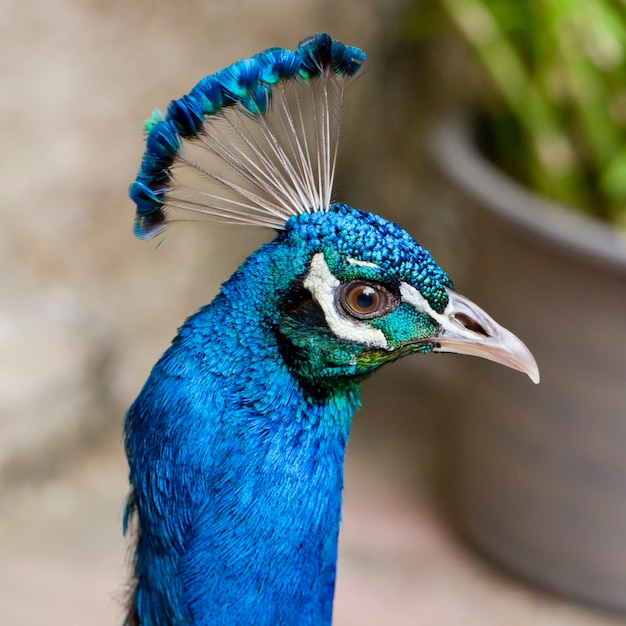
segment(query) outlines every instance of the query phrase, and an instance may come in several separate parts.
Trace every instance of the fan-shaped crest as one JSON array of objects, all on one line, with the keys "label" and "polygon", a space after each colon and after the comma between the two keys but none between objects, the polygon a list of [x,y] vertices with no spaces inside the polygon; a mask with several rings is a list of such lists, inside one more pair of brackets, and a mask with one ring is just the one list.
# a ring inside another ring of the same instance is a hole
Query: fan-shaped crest
[{"label": "fan-shaped crest", "polygon": [[138,176],[130,187],[130,195],[137,205],[135,233],[139,238],[151,238],[172,222],[196,220],[200,218],[282,229],[290,215],[327,210],[330,205],[345,83],[359,71],[365,59],[363,51],[332,40],[328,34],[318,34],[301,41],[296,51],[272,48],[203,78],[187,95],[170,103],[166,115],[156,111],[146,123],[146,148]]}]

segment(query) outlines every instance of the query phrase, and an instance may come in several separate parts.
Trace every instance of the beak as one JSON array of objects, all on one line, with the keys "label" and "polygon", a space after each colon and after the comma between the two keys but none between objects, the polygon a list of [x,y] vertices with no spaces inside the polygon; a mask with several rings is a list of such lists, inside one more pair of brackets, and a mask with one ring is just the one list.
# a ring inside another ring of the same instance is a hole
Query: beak
[{"label": "beak", "polygon": [[434,352],[447,352],[479,356],[527,374],[535,384],[539,383],[540,376],[537,364],[531,353],[519,338],[496,322],[475,303],[451,290],[448,290],[449,302],[445,310],[438,320],[443,329],[433,340]]}]

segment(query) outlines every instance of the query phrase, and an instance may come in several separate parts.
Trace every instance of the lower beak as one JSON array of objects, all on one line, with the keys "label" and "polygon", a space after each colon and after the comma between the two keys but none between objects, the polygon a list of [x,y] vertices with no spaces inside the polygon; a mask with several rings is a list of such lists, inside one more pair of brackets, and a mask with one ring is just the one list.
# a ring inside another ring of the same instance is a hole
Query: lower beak
[{"label": "lower beak", "polygon": [[534,383],[539,383],[540,377],[538,366],[530,351],[519,338],[499,324],[477,305],[468,299],[448,289],[449,303],[438,321],[443,329],[432,341],[434,352],[447,352],[477,356],[490,360],[527,374]]}]

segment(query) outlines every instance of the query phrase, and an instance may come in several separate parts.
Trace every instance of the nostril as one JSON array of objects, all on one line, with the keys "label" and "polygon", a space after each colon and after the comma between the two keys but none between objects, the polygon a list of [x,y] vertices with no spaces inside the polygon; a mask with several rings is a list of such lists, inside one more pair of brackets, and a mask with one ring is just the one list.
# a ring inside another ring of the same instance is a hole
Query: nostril
[{"label": "nostril", "polygon": [[453,315],[453,319],[463,326],[466,329],[472,332],[488,337],[490,336],[488,332],[474,319],[467,315],[463,313],[458,313]]}]

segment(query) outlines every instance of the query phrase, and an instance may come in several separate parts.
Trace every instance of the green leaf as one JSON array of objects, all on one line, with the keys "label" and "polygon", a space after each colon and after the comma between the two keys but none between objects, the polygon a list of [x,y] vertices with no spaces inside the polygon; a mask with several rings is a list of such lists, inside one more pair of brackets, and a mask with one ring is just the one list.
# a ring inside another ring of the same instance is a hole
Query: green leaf
[{"label": "green leaf", "polygon": [[601,180],[601,186],[603,190],[612,202],[623,202],[626,198],[626,148],[623,148],[608,164],[604,170]]}]

